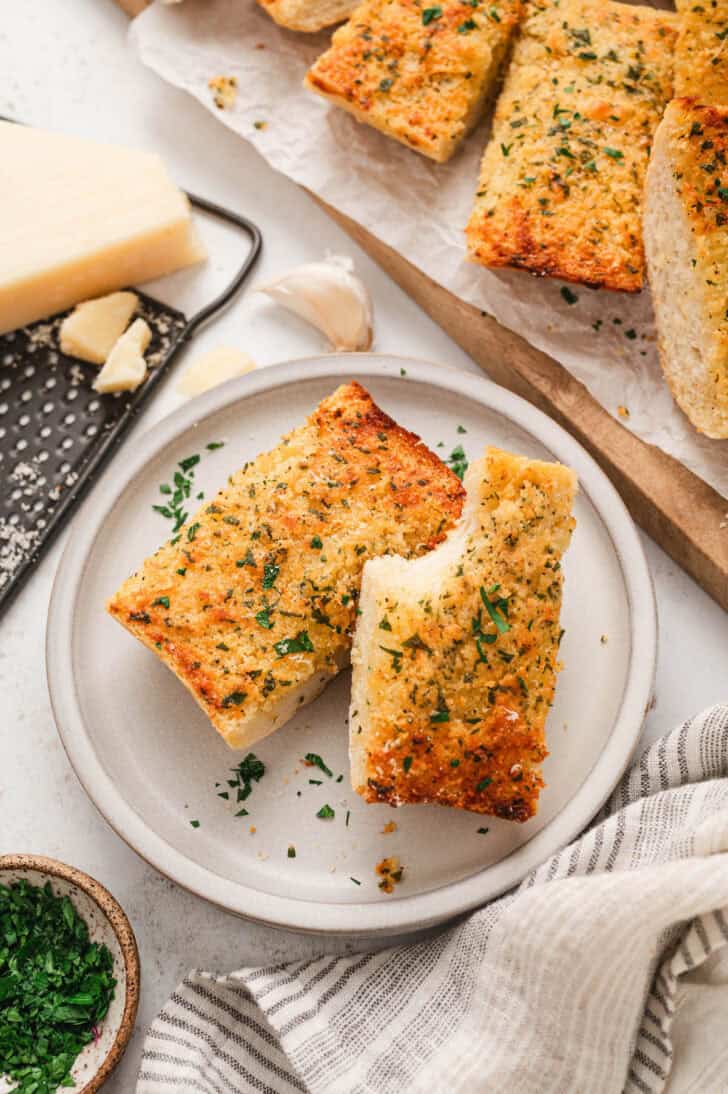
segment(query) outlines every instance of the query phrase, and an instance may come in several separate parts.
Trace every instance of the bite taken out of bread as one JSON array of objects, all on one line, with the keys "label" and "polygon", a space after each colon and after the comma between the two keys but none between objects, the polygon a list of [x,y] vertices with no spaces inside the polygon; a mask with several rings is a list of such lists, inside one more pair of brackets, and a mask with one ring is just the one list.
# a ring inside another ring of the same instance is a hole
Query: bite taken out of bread
[{"label": "bite taken out of bread", "polygon": [[368,801],[391,804],[434,803],[522,822],[535,815],[543,782],[541,764],[547,754],[545,727],[559,669],[560,617],[563,578],[561,560],[575,524],[571,513],[577,478],[569,468],[491,449],[469,468],[465,481],[467,496],[461,521],[439,548],[417,561],[392,556],[369,561],[364,570],[359,617],[352,656],[353,674],[350,725],[352,787]]}]

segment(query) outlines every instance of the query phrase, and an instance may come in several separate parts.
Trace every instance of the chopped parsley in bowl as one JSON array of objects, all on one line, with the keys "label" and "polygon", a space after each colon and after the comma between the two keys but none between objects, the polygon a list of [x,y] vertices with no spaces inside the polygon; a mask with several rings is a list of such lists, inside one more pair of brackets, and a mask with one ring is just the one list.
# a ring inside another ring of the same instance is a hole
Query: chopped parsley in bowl
[{"label": "chopped parsley in bowl", "polygon": [[111,895],[90,877],[64,864],[36,856],[0,856],[0,1079],[20,1094],[50,1094],[60,1088],[74,1087],[86,1094],[98,1090],[122,1055],[133,1029],[138,999],[139,971],[136,943],[126,916]]}]

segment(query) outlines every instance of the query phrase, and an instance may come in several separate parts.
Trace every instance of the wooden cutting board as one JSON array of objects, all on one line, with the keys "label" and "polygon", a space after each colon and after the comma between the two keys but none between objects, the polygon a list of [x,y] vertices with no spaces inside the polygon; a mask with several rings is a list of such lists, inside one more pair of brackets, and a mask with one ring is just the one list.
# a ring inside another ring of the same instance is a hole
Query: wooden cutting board
[{"label": "wooden cutting board", "polygon": [[[613,482],[637,523],[724,608],[728,611],[728,500],[673,458],[643,441],[614,419],[561,364],[440,286],[363,227],[312,195],[334,220],[405,290],[494,381],[531,401],[566,428],[591,453]],[[130,17],[139,14],[151,0],[114,0]]]}]

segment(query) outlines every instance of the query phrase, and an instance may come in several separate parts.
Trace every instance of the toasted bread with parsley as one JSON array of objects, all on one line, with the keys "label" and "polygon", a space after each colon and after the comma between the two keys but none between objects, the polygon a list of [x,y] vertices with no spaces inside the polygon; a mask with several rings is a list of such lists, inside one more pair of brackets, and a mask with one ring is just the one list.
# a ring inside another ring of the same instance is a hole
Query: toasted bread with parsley
[{"label": "toasted bread with parsley", "polygon": [[493,133],[482,162],[477,197],[467,229],[469,258],[488,267],[514,267],[589,285],[633,292],[643,287],[644,269],[641,216],[644,181],[652,137],[671,93],[672,57],[677,31],[676,17],[670,13],[604,0],[531,0],[513,51],[513,56],[495,112]]},{"label": "toasted bread with parsley", "polygon": [[390,552],[416,558],[439,543],[459,516],[464,496],[461,482],[424,444],[381,411],[359,383],[342,385],[276,447],[235,472],[213,500],[204,504],[172,540],[152,555],[109,601],[108,612],[170,667],[195,698],[229,746],[240,749],[280,727],[348,663],[363,566],[367,559]]},{"label": "toasted bread with parsley", "polygon": [[350,732],[352,785],[369,802],[440,804],[523,822],[534,816],[543,782],[540,765],[546,755],[545,724],[559,670],[560,612],[563,579],[560,563],[575,524],[571,512],[576,489],[576,474],[566,467],[489,449],[484,457],[469,467],[465,480],[467,499],[461,521],[445,543],[426,557],[412,561],[396,557],[374,559],[365,566],[354,647]]},{"label": "toasted bread with parsley", "polygon": [[728,0],[677,0],[676,6],[681,17],[680,30],[675,58],[675,97],[694,97],[703,103],[728,104]]},{"label": "toasted bread with parsley", "polygon": [[514,30],[523,12],[523,0],[500,0],[492,5],[473,6],[468,0],[443,0],[437,6],[415,0],[365,0],[356,9],[347,24],[335,32],[330,49],[317,60],[306,76],[305,86],[354,115],[358,119],[439,163],[447,160],[482,115],[486,101],[493,90]]},{"label": "toasted bread with parsley", "polygon": [[668,107],[656,134],[647,179],[644,218],[644,237],[662,367],[676,401],[695,427],[710,438],[728,438],[728,317],[725,286],[728,255],[728,106],[702,106],[689,99],[674,100]]},{"label": "toasted bread with parsley", "polygon": [[348,18],[356,6],[356,0],[258,0],[258,2],[279,25],[291,30],[303,32],[314,32],[343,21]]}]

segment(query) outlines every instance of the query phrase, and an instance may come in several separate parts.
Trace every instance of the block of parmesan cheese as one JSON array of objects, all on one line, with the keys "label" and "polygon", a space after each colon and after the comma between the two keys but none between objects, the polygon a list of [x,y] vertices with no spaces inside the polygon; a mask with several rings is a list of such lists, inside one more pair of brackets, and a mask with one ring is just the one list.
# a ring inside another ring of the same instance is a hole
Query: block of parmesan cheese
[{"label": "block of parmesan cheese", "polygon": [[467,496],[461,521],[443,544],[424,558],[410,561],[390,555],[366,562],[352,660],[354,666],[350,720],[351,771],[353,788],[370,802],[442,804],[522,822],[535,814],[542,782],[541,762],[546,755],[545,726],[559,668],[560,612],[562,589],[561,556],[568,546],[574,522],[571,512],[577,477],[569,468],[491,449],[469,468],[465,480]]},{"label": "block of parmesan cheese", "polygon": [[0,121],[0,334],[49,316],[86,299],[153,279],[200,261],[206,255],[192,224],[189,202],[169,176],[161,159],[156,155]]},{"label": "block of parmesan cheese", "polygon": [[110,599],[108,612],[169,666],[186,686],[231,748],[244,748],[281,727],[348,663],[362,571],[366,559],[390,551],[407,558],[419,556],[440,542],[461,512],[463,490],[460,481],[420,440],[388,418],[362,386],[353,381],[338,388],[276,446],[234,472],[216,496],[206,500],[172,540],[147,559]]}]

